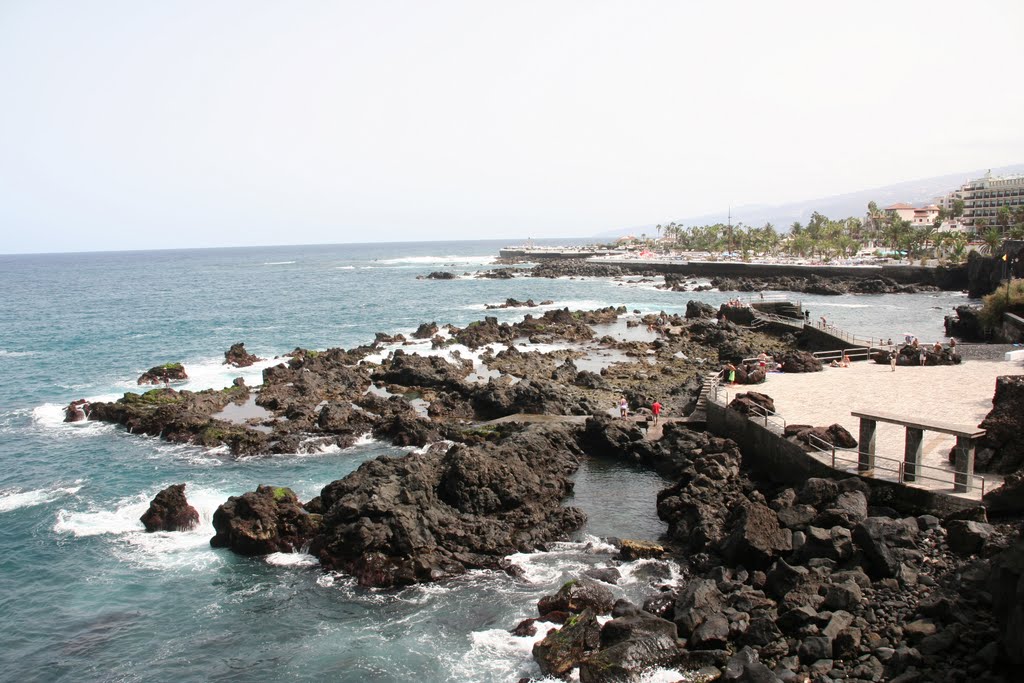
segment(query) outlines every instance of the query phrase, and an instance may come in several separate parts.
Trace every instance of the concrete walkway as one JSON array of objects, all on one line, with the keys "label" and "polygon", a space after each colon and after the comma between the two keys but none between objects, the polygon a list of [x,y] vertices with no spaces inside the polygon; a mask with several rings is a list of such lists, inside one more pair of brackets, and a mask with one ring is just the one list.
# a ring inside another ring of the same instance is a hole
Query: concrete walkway
[{"label": "concrete walkway", "polygon": [[[764,384],[752,386],[724,386],[730,399],[738,393],[749,390],[765,393],[773,398],[777,412],[790,424],[807,424],[824,427],[837,422],[857,437],[860,420],[850,415],[853,410],[880,410],[897,413],[908,418],[923,418],[976,426],[990,411],[997,376],[1024,374],[1024,364],[1017,362],[993,361],[967,361],[957,366],[915,367],[897,367],[894,373],[889,366],[866,361],[853,363],[849,368],[827,368],[817,373],[789,374],[771,373]],[[953,436],[925,431],[923,447],[923,464],[953,473],[947,454],[956,442]],[[903,460],[905,430],[897,425],[879,423],[876,438],[877,456]],[[996,475],[984,474],[986,492],[1001,484],[1001,478]],[[936,482],[922,482],[926,487],[941,490],[952,489]]]}]

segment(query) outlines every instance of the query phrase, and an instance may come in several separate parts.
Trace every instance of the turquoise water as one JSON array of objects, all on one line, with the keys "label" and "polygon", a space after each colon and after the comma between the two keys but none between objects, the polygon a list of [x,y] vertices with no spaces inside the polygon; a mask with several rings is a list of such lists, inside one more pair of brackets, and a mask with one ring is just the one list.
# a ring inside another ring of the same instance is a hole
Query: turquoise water
[{"label": "turquoise water", "polygon": [[[166,680],[511,681],[538,673],[530,658],[531,639],[511,637],[506,630],[535,612],[535,601],[577,570],[610,560],[603,536],[654,538],[664,530],[654,511],[654,494],[664,483],[655,475],[604,462],[586,462],[578,475],[574,504],[587,510],[591,522],[575,542],[514,559],[527,570],[524,580],[481,571],[444,584],[389,591],[361,590],[344,576],[322,572],[303,554],[246,559],[209,547],[211,513],[225,499],[262,483],[292,486],[304,500],[375,455],[403,451],[368,440],[350,449],[233,461],[213,452],[133,436],[106,424],[64,425],[61,408],[74,398],[112,398],[135,388],[135,378],[151,365],[181,360],[192,378],[186,388],[222,387],[241,374],[253,385],[274,357],[298,346],[320,348],[367,343],[377,331],[408,332],[426,320],[464,324],[484,315],[484,305],[514,298],[552,301],[574,309],[623,304],[633,310],[683,312],[690,297],[717,304],[733,294],[663,292],[646,283],[622,283],[607,279],[416,280],[432,270],[473,271],[488,266],[501,243],[455,242],[17,256],[0,256],[0,519],[0,660],[6,680]],[[910,330],[926,341],[941,336],[941,316],[964,299],[961,294],[803,297],[809,310],[859,334],[894,337]],[[157,490],[180,481],[203,518],[199,530],[180,534],[144,534],[137,519]],[[269,361],[241,371],[222,366],[223,352],[238,340]],[[627,566],[622,595],[641,600],[647,564]],[[524,310],[488,311],[502,320],[519,319]]]}]

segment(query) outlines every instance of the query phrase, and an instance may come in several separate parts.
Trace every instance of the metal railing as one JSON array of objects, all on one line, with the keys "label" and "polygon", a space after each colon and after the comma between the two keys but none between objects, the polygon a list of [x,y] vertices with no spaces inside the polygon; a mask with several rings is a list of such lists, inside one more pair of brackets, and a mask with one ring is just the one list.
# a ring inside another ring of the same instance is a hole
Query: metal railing
[{"label": "metal railing", "polygon": [[842,361],[844,356],[851,360],[869,360],[873,349],[861,347],[847,349],[815,352],[812,355],[820,361],[824,363],[829,363],[834,360],[837,361]]},{"label": "metal railing", "polygon": [[[922,480],[932,481],[955,488],[957,484],[957,477],[971,479],[969,488],[973,489],[980,480],[981,496],[985,496],[986,478],[976,475],[969,475],[964,472],[950,471],[942,468],[919,464],[914,469],[942,473],[944,477],[936,477],[912,472],[910,480],[907,476],[907,464],[905,460],[876,455],[874,457],[875,465],[874,470],[894,473],[898,482],[905,485],[913,485]],[[856,449],[838,447],[812,434],[808,434],[808,445],[817,452],[826,454],[830,459],[832,469],[862,473],[860,463],[860,451]]]},{"label": "metal railing", "polygon": [[780,433],[785,433],[786,421],[781,415],[774,411],[758,405],[752,405],[751,412],[763,419],[765,428],[769,428],[770,425],[778,429]]},{"label": "metal railing", "polygon": [[739,300],[747,304],[764,303],[777,303],[781,302],[788,303],[793,303],[797,308],[802,308],[802,301],[792,301],[787,294],[776,293],[774,294],[761,294],[756,297],[750,297]]},{"label": "metal railing", "polygon": [[850,333],[826,322],[825,324],[819,320],[815,325],[816,328],[832,336],[859,346],[872,346],[874,342],[875,338],[871,337],[866,337]]}]

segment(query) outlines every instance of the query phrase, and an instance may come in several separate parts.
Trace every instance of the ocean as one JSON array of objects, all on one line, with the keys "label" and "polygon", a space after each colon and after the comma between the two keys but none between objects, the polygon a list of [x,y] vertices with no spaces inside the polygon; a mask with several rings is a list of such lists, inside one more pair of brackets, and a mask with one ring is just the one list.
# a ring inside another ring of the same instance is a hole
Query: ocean
[{"label": "ocean", "polygon": [[[523,578],[478,571],[444,583],[394,590],[360,589],[347,576],[321,571],[311,556],[300,553],[249,559],[209,547],[212,513],[226,499],[264,484],[291,486],[304,501],[369,458],[408,451],[365,438],[351,448],[234,460],[221,453],[132,435],[110,424],[64,424],[62,408],[74,399],[111,400],[138,388],[134,380],[151,366],[180,360],[191,375],[185,389],[221,388],[240,375],[256,386],[264,369],[297,346],[318,349],[369,343],[378,331],[410,333],[422,322],[465,324],[486,314],[510,321],[522,318],[525,309],[484,310],[513,296],[581,310],[616,304],[644,312],[682,313],[691,298],[717,305],[735,293],[672,293],[636,278],[478,279],[461,275],[492,267],[501,241],[472,241],[0,256],[0,489],[0,661],[5,681],[513,681],[540,674],[530,655],[535,638],[515,637],[507,631],[536,612],[536,601],[585,568],[607,564],[613,555],[606,537],[655,538],[665,530],[655,512],[655,494],[667,483],[656,474],[606,461],[588,460],[577,473],[573,504],[587,511],[589,524],[571,541],[512,559],[526,570]],[[856,334],[897,338],[909,331],[928,342],[942,337],[942,317],[967,299],[960,293],[824,296],[795,295],[812,313]],[[182,481],[202,523],[192,532],[146,534],[138,519],[157,490]],[[678,578],[655,563],[640,561],[624,566],[619,595],[641,602],[651,581]],[[240,371],[222,364],[224,350],[237,341],[266,361]],[[437,269],[460,274],[454,281],[416,279]],[[653,672],[650,682],[679,679],[673,672]]]}]

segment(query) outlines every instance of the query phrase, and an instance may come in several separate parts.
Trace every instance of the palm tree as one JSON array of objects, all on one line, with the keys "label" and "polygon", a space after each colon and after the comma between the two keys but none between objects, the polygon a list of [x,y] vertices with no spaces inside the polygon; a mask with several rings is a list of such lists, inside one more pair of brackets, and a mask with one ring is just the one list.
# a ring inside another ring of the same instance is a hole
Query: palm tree
[{"label": "palm tree", "polygon": [[[1000,231],[997,228],[993,227],[987,230],[982,236],[983,241],[988,248],[988,252],[991,256],[995,254],[1002,242],[1002,236]],[[979,225],[983,219],[979,219]]]}]

